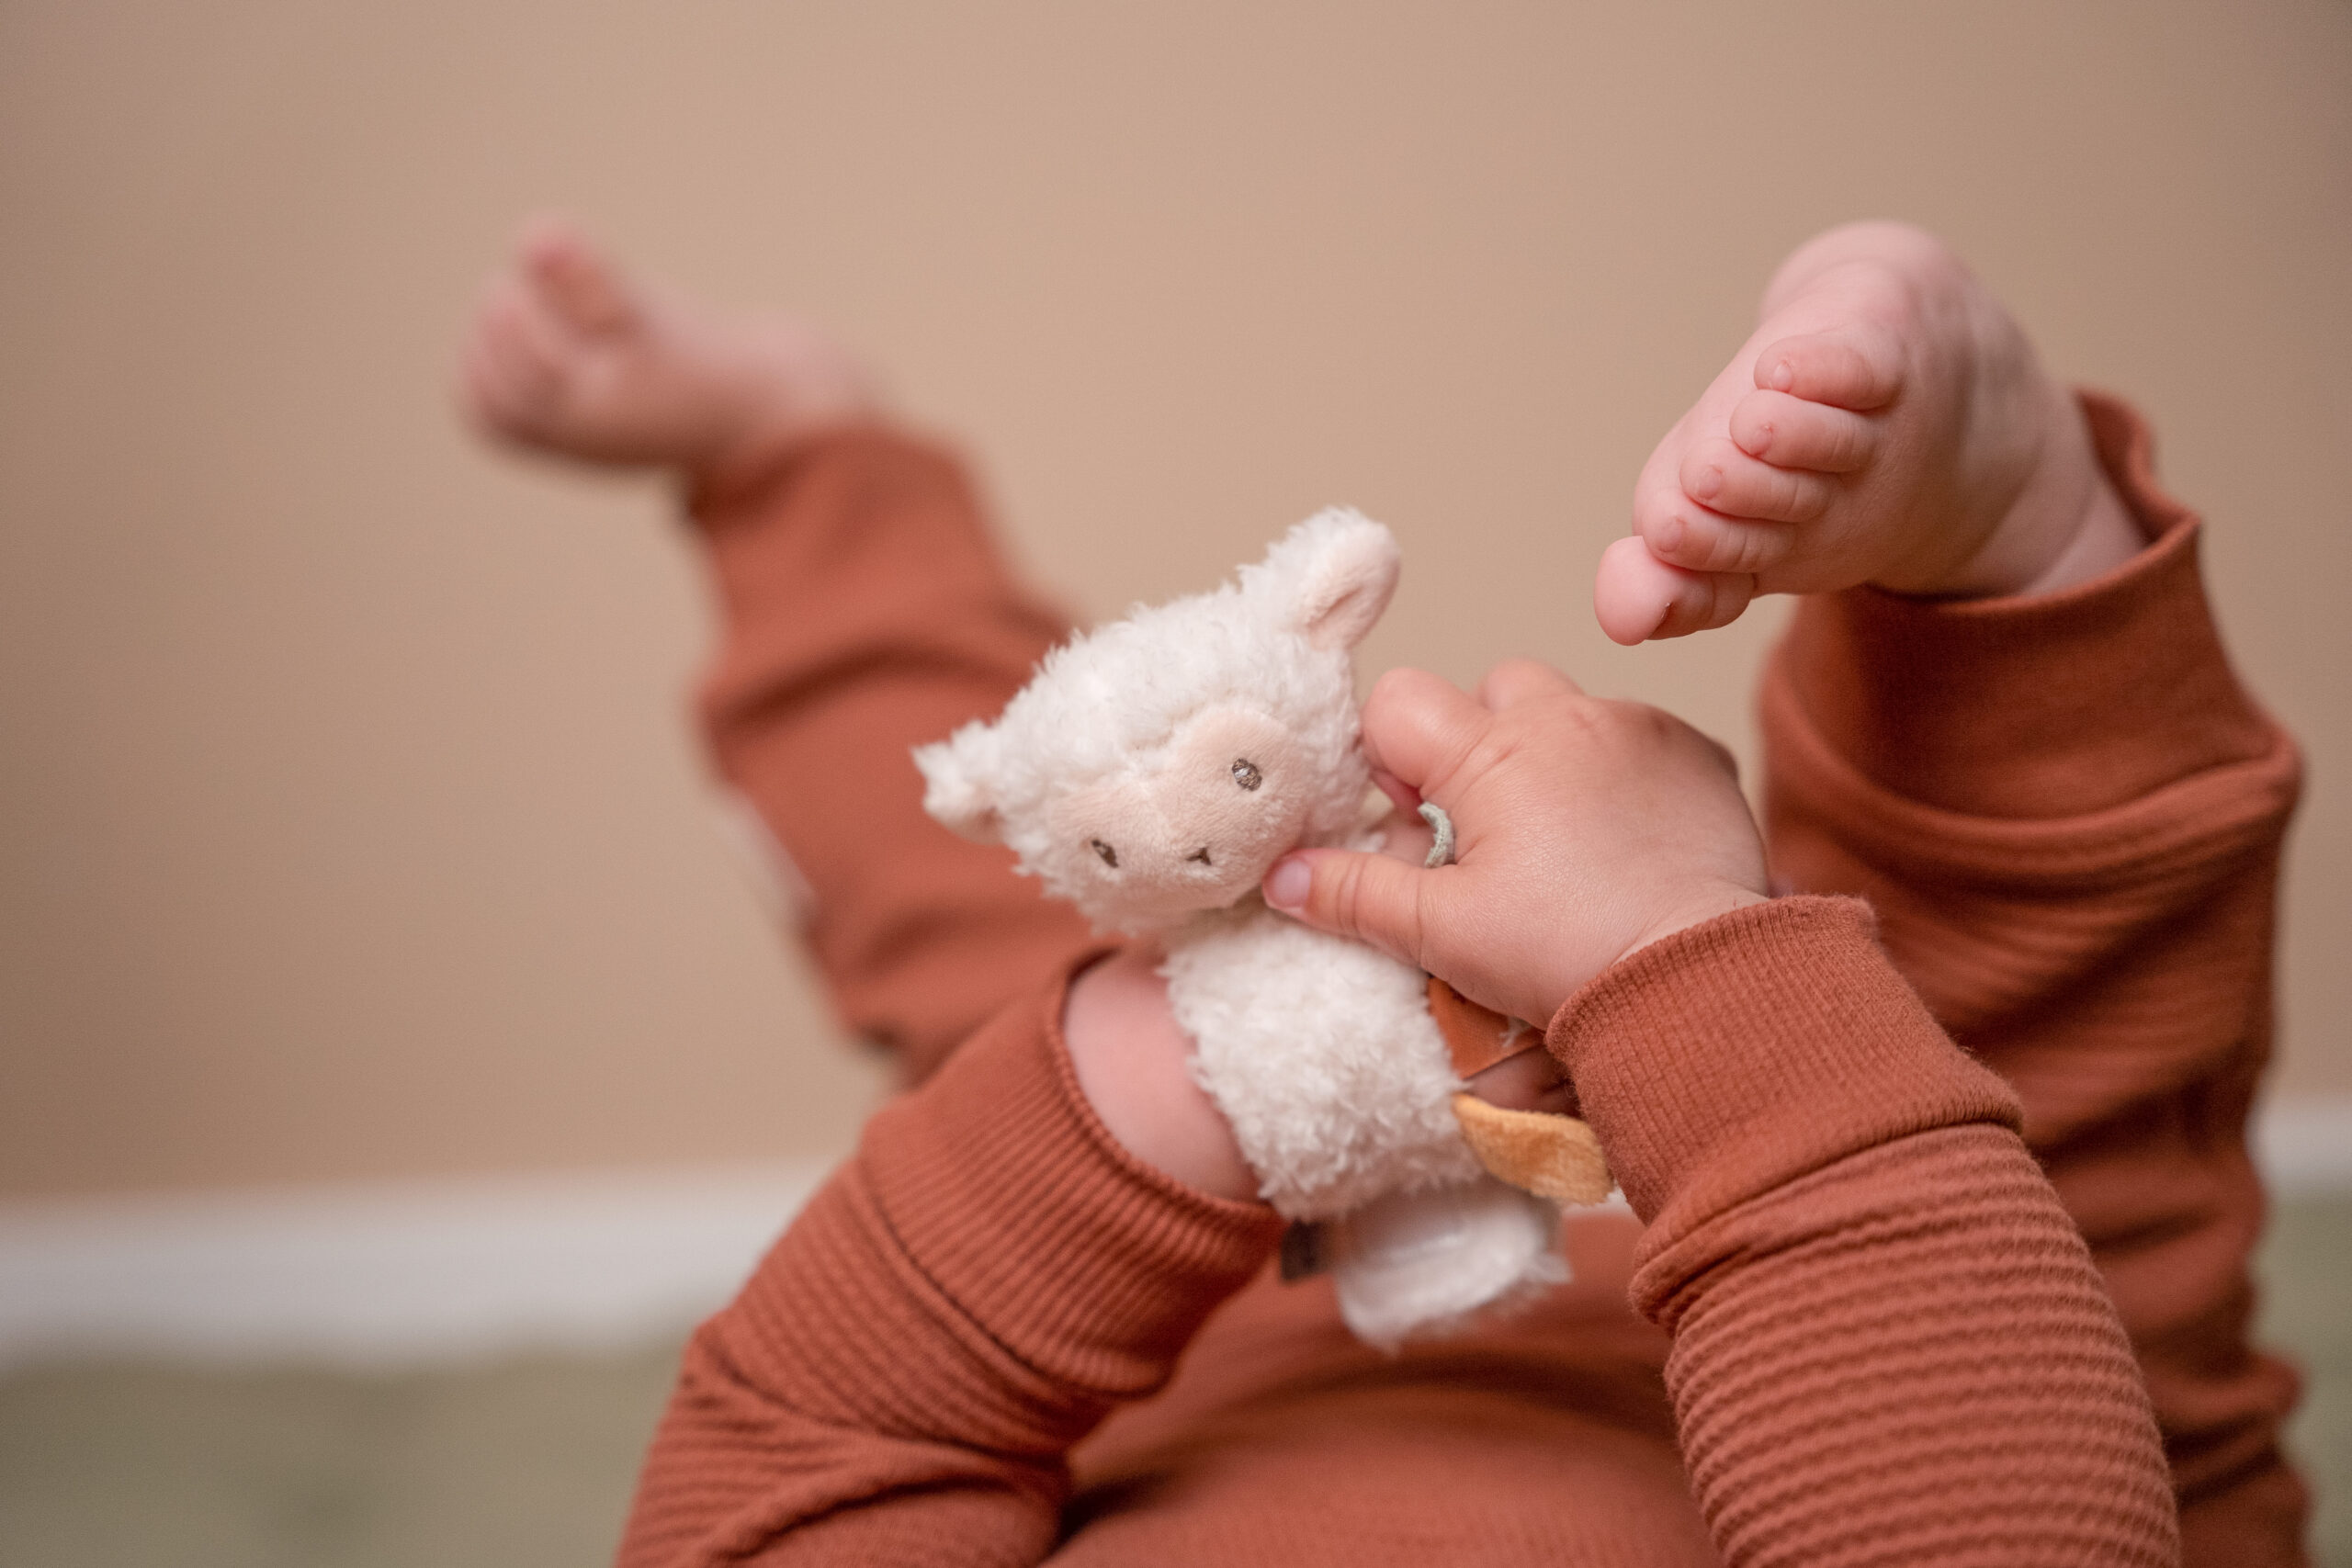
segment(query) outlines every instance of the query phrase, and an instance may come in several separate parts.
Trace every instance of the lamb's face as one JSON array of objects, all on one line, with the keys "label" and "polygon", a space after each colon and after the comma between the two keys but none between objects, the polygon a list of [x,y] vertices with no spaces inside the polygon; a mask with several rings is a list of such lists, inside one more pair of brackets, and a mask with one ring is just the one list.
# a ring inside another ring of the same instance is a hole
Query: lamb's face
[{"label": "lamb's face", "polygon": [[1329,783],[1309,777],[1307,750],[1283,724],[1262,713],[1220,705],[1204,708],[1184,719],[1166,745],[1126,767],[1055,795],[1041,808],[1043,834],[1051,842],[1052,876],[1097,922],[1133,930],[1171,924],[1192,912],[1227,907],[1251,892],[1279,856],[1300,840]]},{"label": "lamb's face", "polygon": [[914,755],[927,780],[926,810],[964,836],[1012,848],[1022,869],[1077,905],[1100,929],[1140,935],[1247,897],[1280,854],[1303,842],[1335,843],[1351,832],[1368,784],[1352,700],[1351,653],[1385,606],[1396,581],[1396,547],[1385,529],[1353,513],[1333,510],[1295,527],[1235,585],[1142,611],[1058,649],[995,723],[975,722]]}]

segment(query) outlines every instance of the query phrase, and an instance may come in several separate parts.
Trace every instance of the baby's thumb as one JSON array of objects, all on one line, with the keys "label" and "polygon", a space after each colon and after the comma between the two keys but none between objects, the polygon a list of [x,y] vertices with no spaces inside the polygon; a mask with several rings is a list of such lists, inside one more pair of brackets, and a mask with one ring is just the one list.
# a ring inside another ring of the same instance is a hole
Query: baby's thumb
[{"label": "baby's thumb", "polygon": [[1333,850],[1310,850],[1295,852],[1277,863],[1263,880],[1262,888],[1268,905],[1314,928],[1363,942],[1417,967],[1422,965],[1422,880],[1430,874],[1389,856]]}]

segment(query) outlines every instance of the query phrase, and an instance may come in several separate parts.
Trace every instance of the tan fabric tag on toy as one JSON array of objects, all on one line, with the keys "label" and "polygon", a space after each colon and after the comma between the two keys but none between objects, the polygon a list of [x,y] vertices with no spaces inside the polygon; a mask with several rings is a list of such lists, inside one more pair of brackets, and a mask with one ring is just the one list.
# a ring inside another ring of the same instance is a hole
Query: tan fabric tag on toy
[{"label": "tan fabric tag on toy", "polygon": [[1432,975],[1427,981],[1428,1006],[1446,1043],[1456,1076],[1466,1080],[1499,1062],[1543,1045],[1543,1032],[1462,997],[1450,985]]},{"label": "tan fabric tag on toy", "polygon": [[1602,1201],[1614,1186],[1597,1137],[1589,1123],[1577,1118],[1545,1112],[1503,1109],[1465,1092],[1454,1094],[1451,1104],[1467,1142],[1484,1168],[1498,1179],[1535,1194],[1566,1203],[1587,1205]]}]

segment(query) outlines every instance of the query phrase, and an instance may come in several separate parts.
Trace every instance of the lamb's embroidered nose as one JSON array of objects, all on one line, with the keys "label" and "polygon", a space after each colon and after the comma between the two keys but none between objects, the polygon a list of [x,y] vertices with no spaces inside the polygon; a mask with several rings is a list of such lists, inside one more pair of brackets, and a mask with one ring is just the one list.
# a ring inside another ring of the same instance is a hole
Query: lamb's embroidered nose
[{"label": "lamb's embroidered nose", "polygon": [[1213,864],[1208,848],[1204,846],[1187,857],[1188,862],[1193,862],[1205,865]]}]

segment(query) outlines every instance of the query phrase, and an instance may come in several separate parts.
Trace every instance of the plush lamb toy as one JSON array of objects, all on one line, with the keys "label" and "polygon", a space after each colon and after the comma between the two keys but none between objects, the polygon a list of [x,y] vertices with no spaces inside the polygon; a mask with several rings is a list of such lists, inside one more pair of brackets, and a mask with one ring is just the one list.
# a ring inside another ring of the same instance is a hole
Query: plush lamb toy
[{"label": "plush lamb toy", "polygon": [[[1161,941],[1173,1016],[1194,1043],[1193,1074],[1227,1118],[1268,1201],[1286,1217],[1317,1228],[1346,1322],[1365,1341],[1391,1346],[1414,1330],[1440,1327],[1519,1288],[1566,1277],[1554,1248],[1558,1201],[1599,1201],[1610,1186],[1589,1127],[1570,1118],[1498,1110],[1463,1092],[1462,1076],[1508,1054],[1515,1027],[1370,947],[1313,931],[1265,908],[1258,885],[1278,856],[1299,845],[1378,846],[1366,823],[1370,773],[1360,749],[1351,654],[1385,607],[1396,582],[1399,552],[1388,530],[1351,511],[1332,509],[1296,525],[1234,584],[1134,613],[1057,649],[995,723],[976,722],[914,754],[928,784],[925,809],[959,834],[1014,849],[1021,866],[1107,931]],[[1453,1045],[1431,1012],[1433,996],[1457,1026]]]}]

